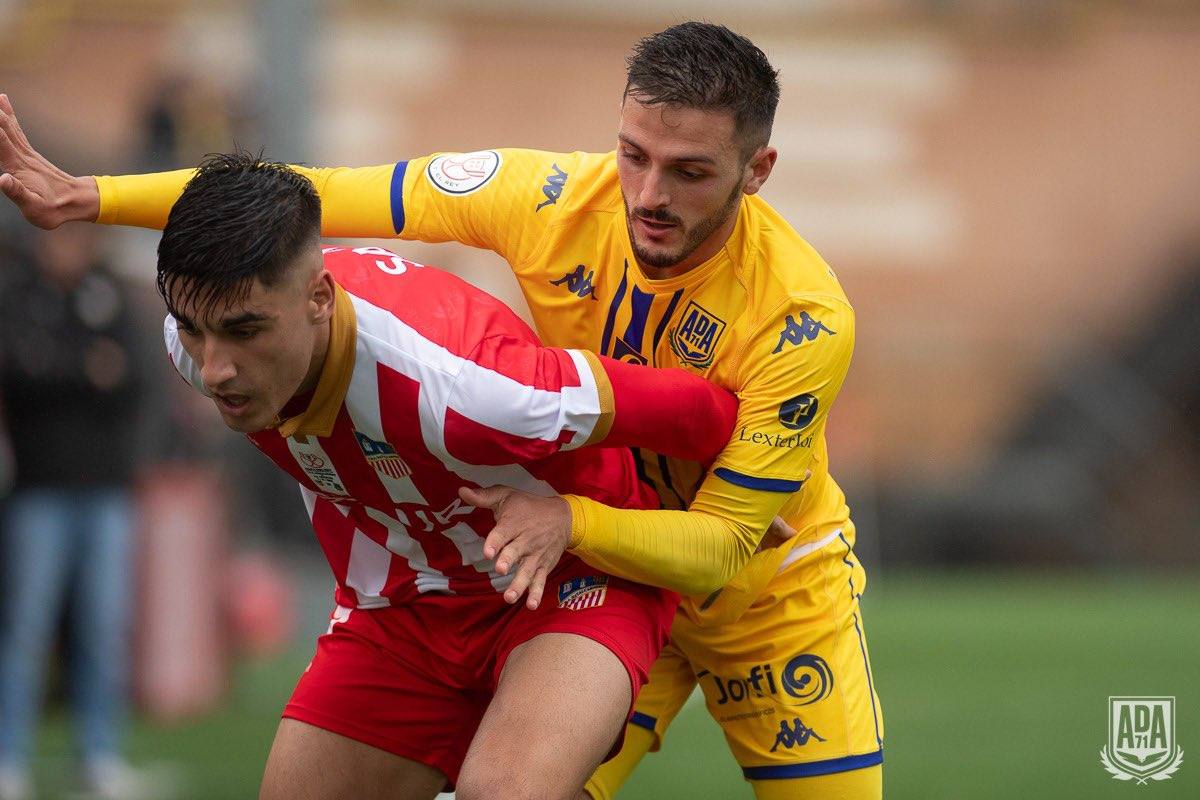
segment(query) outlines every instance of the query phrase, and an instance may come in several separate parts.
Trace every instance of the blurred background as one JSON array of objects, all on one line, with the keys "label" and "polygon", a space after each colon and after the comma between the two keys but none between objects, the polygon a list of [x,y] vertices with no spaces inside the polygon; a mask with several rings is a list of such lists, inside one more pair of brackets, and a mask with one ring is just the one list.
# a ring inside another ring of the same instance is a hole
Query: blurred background
[{"label": "blurred background", "polygon": [[[836,269],[858,312],[857,353],[828,432],[833,471],[850,501],[871,586],[864,599],[874,670],[887,721],[885,797],[906,798],[1200,796],[1200,763],[1146,789],[1112,780],[1100,765],[1111,695],[1176,695],[1176,737],[1183,749],[1200,748],[1200,86],[1200,5],[1192,0],[1033,2],[1026,0],[773,0],[585,3],[538,0],[254,0],[0,0],[0,81],[36,147],[69,172],[107,174],[179,167],[238,144],[279,159],[318,164],[372,165],[432,152],[509,146],[599,151],[612,149],[627,52],[639,37],[690,17],[724,23],[755,40],[781,72],[783,94],[773,134],[780,161],[763,193]],[[15,644],[49,643],[33,681],[0,689],[48,706],[29,745],[39,797],[78,796],[77,757],[165,798],[253,798],[280,710],[327,620],[331,582],[294,487],[177,380],[158,348],[162,308],[153,288],[156,232],[83,228],[37,235],[0,203],[1,403],[10,421],[0,454],[6,519],[42,532],[86,508],[113,509],[112,540],[95,556],[99,533],[35,544],[7,561],[30,558],[38,570],[0,563]],[[700,702],[692,702],[622,798],[747,798],[751,795]],[[450,269],[522,308],[514,280],[498,257],[459,246],[393,243],[405,257]],[[114,745],[87,728],[88,660],[127,678],[135,701],[127,736]],[[95,593],[70,601],[59,585],[90,586],[92,572],[129,588],[131,607]],[[127,620],[134,633],[130,647],[109,653],[85,634]],[[64,389],[55,376],[86,374]]]}]

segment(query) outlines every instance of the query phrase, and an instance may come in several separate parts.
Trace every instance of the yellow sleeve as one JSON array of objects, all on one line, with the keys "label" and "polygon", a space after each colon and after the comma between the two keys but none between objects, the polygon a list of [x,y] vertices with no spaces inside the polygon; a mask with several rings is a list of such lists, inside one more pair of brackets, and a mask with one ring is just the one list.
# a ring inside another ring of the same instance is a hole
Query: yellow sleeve
[{"label": "yellow sleeve", "polygon": [[[394,236],[389,191],[396,164],[358,168],[322,168],[292,167],[298,172],[311,180],[322,199],[322,234],[326,236],[387,238]],[[171,209],[194,174],[194,168],[167,172],[118,176],[96,176],[100,199],[100,211],[96,221],[104,224],[163,229]]]},{"label": "yellow sleeve", "polygon": [[[444,153],[388,164],[355,168],[326,168],[292,167],[312,181],[322,201],[322,235],[336,237],[398,238],[431,242],[455,241],[497,252],[516,267],[532,256],[561,208],[560,199],[570,187],[568,180],[580,155],[517,149],[500,149],[468,153]],[[171,208],[194,173],[193,169],[154,174],[96,177],[102,203],[97,222],[162,229]]]},{"label": "yellow sleeve", "polygon": [[439,154],[396,164],[390,208],[395,232],[400,238],[431,242],[454,241],[497,252],[517,270],[536,253],[544,234],[563,208],[560,198],[574,186],[568,180],[580,155],[517,149],[498,149],[465,154]]},{"label": "yellow sleeve", "polygon": [[[591,565],[624,577],[694,595],[707,595],[729,582],[749,561],[774,517],[793,494],[800,491],[812,464],[814,447],[847,371],[855,339],[852,309],[839,298],[788,299],[769,315],[747,342],[738,381],[739,412],[735,436],[718,457],[687,512],[613,509],[586,498],[568,496],[572,512],[572,550]],[[779,554],[769,554],[764,561],[777,559]]]},{"label": "yellow sleeve", "polygon": [[590,565],[619,576],[689,595],[707,595],[729,582],[748,561],[788,495],[760,491],[731,484],[710,474],[704,481],[688,511],[616,509],[582,496],[565,496],[572,510],[572,542],[569,549]]},{"label": "yellow sleeve", "polygon": [[737,380],[739,407],[734,436],[713,465],[714,474],[740,486],[790,494],[800,490],[810,469],[822,468],[813,464],[814,453],[824,434],[825,421],[846,377],[855,341],[854,315],[850,306],[841,297],[788,298],[770,313],[744,346]]}]

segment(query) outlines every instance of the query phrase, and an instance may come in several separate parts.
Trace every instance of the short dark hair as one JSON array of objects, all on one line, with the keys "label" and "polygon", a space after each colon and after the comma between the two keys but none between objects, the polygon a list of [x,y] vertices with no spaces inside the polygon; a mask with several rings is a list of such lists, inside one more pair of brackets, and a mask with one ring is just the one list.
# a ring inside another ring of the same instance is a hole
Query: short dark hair
[{"label": "short dark hair", "polygon": [[778,71],[773,68],[764,53],[748,39],[721,25],[695,21],[688,21],[641,39],[627,59],[627,82],[624,93],[647,105],[672,104],[706,110],[727,110],[733,113],[737,133],[743,140],[743,151],[750,151],[768,142],[779,98]]},{"label": "short dark hair", "polygon": [[190,306],[206,313],[222,302],[226,307],[246,297],[255,279],[267,286],[275,285],[302,248],[319,237],[321,214],[320,200],[310,180],[287,166],[241,150],[230,153],[206,155],[170,212],[158,248],[157,287],[171,313],[178,318],[181,306]]}]

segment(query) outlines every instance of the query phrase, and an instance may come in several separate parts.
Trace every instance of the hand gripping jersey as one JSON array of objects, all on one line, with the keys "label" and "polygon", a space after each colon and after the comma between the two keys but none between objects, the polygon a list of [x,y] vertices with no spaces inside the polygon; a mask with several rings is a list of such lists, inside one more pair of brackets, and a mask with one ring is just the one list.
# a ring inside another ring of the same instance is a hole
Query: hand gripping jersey
[{"label": "hand gripping jersey", "polygon": [[[337,579],[338,605],[367,608],[403,603],[422,593],[485,594],[503,591],[513,577],[498,575],[483,554],[483,538],[493,524],[491,512],[462,504],[456,493],[460,486],[506,485],[543,495],[576,491],[622,507],[647,507],[655,501],[637,478],[633,462],[624,448],[578,448],[615,432],[612,382],[600,361],[589,353],[540,347],[533,332],[502,303],[449,274],[409,262],[383,249],[325,247],[324,259],[338,286],[328,357],[306,411],[272,429],[248,435],[253,444],[299,482],[316,534]],[[183,348],[172,316],[165,320],[166,345],[178,370],[197,390],[204,391],[198,369]],[[577,559],[567,554],[553,574],[571,569]],[[708,447],[714,455],[724,434]]]}]

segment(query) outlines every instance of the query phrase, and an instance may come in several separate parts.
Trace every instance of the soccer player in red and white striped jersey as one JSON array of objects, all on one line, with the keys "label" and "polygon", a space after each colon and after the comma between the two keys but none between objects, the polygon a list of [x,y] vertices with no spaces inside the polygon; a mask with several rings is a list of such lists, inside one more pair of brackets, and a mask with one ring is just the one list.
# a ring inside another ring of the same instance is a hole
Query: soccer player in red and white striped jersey
[{"label": "soccer player in red and white striped jersey", "polygon": [[318,538],[336,577],[336,610],[284,714],[266,770],[261,797],[428,797],[457,782],[459,797],[575,797],[616,739],[651,663],[666,640],[677,595],[603,574],[556,545],[492,559],[484,551],[492,513],[468,503],[497,484],[545,495],[573,492],[625,507],[655,507],[656,497],[639,481],[628,445],[708,461],[727,443],[737,408],[732,396],[681,370],[652,370],[573,350],[541,347],[533,332],[500,302],[447,273],[409,262],[382,248],[319,247],[320,204],[308,180],[284,167],[239,155],[212,158],[202,166],[171,212],[159,249],[158,284],[169,310],[164,333],[174,365],[190,384],[213,399],[225,421],[298,481]]}]

